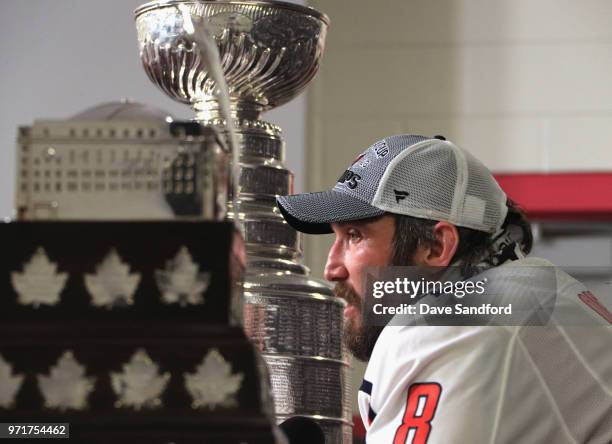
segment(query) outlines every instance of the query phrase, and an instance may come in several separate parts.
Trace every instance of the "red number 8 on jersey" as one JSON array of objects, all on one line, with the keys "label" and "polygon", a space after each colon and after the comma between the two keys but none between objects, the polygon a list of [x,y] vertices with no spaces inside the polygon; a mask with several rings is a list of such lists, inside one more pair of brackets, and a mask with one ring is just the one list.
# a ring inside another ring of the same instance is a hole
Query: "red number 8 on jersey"
[{"label": "red number 8 on jersey", "polygon": [[439,383],[414,383],[408,388],[406,408],[402,423],[397,430],[394,439],[393,444],[426,444],[429,435],[431,430],[431,421],[434,417],[442,389]]}]

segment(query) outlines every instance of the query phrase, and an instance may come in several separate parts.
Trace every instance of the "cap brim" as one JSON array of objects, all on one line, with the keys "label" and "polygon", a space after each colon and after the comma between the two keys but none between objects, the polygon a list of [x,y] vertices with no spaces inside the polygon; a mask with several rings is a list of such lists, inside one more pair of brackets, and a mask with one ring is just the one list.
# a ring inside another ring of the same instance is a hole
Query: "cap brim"
[{"label": "cap brim", "polygon": [[382,215],[386,212],[345,193],[332,190],[318,192],[277,197],[278,206],[286,220],[293,228],[301,232],[311,234],[326,234],[334,232],[329,225],[334,222],[345,222],[363,219]]}]

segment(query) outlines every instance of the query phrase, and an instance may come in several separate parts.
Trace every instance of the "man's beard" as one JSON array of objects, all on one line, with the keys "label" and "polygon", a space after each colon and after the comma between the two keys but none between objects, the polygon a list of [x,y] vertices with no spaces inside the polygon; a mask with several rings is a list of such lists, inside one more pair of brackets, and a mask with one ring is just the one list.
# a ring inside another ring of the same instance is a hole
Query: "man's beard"
[{"label": "man's beard", "polygon": [[351,306],[357,309],[357,315],[349,317],[345,321],[343,332],[343,341],[351,353],[358,359],[365,362],[369,360],[377,340],[384,327],[382,326],[364,325],[362,300],[353,288],[348,284],[344,282],[337,282],[334,290],[334,294],[347,302],[347,306]]},{"label": "man's beard", "polygon": [[[348,349],[354,357],[361,361],[366,362],[370,359],[375,345],[385,326],[369,325],[364,325],[363,306],[363,301],[353,287],[343,281],[336,283],[334,290],[335,295],[346,301],[348,306],[354,306],[357,310],[357,315],[349,317],[345,321],[343,332],[343,340]],[[394,247],[392,257],[389,265],[396,266],[411,266],[415,265],[413,258],[418,246],[418,241],[411,236],[406,236],[397,246],[394,240]]]}]

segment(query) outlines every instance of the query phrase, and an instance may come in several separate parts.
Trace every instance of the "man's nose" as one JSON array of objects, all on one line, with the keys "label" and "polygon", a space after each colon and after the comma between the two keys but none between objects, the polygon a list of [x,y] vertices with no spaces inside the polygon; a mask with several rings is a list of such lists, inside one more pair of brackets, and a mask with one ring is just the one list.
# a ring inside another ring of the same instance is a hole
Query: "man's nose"
[{"label": "man's nose", "polygon": [[326,280],[331,281],[340,281],[344,280],[348,278],[348,271],[344,264],[344,257],[342,253],[341,248],[338,241],[335,241],[330,249],[324,271],[324,276]]}]

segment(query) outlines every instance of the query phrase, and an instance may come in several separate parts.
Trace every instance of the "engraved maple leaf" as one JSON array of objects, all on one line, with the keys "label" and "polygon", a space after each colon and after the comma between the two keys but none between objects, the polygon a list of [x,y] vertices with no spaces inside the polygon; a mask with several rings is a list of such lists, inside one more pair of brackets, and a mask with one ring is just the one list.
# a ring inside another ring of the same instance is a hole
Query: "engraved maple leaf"
[{"label": "engraved maple leaf", "polygon": [[11,280],[13,287],[18,294],[18,303],[25,305],[33,305],[37,307],[42,304],[53,305],[59,301],[61,292],[68,278],[68,273],[57,273],[57,265],[49,260],[43,248],[38,248],[30,260],[30,261],[24,264],[23,272],[11,272]]},{"label": "engraved maple leaf", "polygon": [[162,294],[162,301],[166,303],[179,303],[182,307],[189,304],[194,305],[204,303],[203,293],[207,290],[210,280],[210,273],[200,273],[198,264],[194,263],[192,258],[187,248],[182,246],[174,259],[167,261],[165,270],[156,270],[155,274],[156,278],[157,284]]},{"label": "engraved maple leaf", "polygon": [[51,368],[49,376],[43,375],[37,375],[39,389],[44,397],[46,408],[57,409],[63,411],[69,409],[82,410],[87,408],[87,398],[94,388],[95,382],[95,378],[87,378],[85,368],[77,362],[71,351],[66,351],[58,360],[57,365]]},{"label": "engraved maple leaf", "polygon": [[12,375],[12,367],[0,354],[0,407],[9,408],[13,406],[15,401],[15,397],[20,388],[24,378],[24,375]]},{"label": "engraved maple leaf", "polygon": [[158,366],[153,362],[145,350],[139,349],[134,354],[129,363],[123,365],[123,373],[111,373],[111,384],[115,393],[120,397],[116,403],[116,407],[132,407],[137,410],[144,408],[153,408],[161,406],[161,401],[159,398],[165,389],[170,379],[170,373],[160,374]]},{"label": "engraved maple leaf", "polygon": [[218,406],[230,406],[236,403],[235,397],[241,386],[244,375],[240,373],[236,374],[232,374],[231,365],[223,357],[217,349],[211,349],[207,354],[200,365],[196,366],[196,372],[192,374],[186,373],[184,375],[186,387],[193,400],[192,406],[195,408],[207,407],[214,409]]},{"label": "engraved maple leaf", "polygon": [[92,297],[92,304],[96,306],[104,306],[110,309],[114,306],[122,302],[128,305],[133,305],[133,297],[141,278],[139,273],[130,274],[130,269],[129,265],[123,262],[114,247],[99,265],[96,266],[96,274],[85,274],[85,286]]}]

